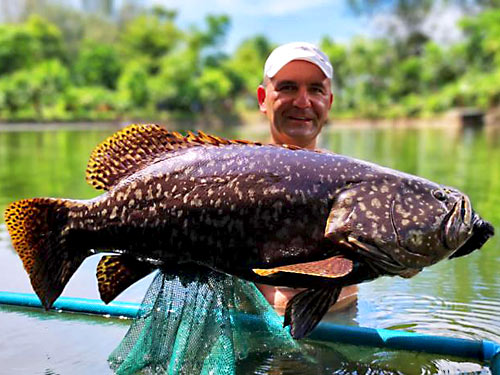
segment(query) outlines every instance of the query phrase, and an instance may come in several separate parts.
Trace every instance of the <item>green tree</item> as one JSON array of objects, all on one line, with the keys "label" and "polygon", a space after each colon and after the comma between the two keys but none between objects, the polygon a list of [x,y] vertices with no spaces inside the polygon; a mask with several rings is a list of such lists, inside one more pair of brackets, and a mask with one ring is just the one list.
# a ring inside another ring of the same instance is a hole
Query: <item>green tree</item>
[{"label": "green tree", "polygon": [[334,69],[333,83],[334,87],[334,93],[340,93],[346,84],[346,80],[349,74],[348,61],[348,51],[346,46],[335,42],[329,37],[324,37],[321,42],[320,45],[321,48],[329,58],[331,62]]},{"label": "green tree", "polygon": [[272,50],[274,46],[264,35],[257,35],[243,41],[237,48],[233,54],[224,64],[227,70],[227,75],[232,82],[234,93],[244,97],[247,108],[257,108],[257,103],[255,97],[255,92],[258,86],[262,81],[263,67],[266,59]]},{"label": "green tree", "polygon": [[484,12],[475,17],[469,17],[462,20],[461,25],[466,36],[466,55],[469,63],[473,64],[478,69],[485,70],[491,70],[500,66],[500,9],[497,9]]},{"label": "green tree", "polygon": [[75,64],[74,70],[76,77],[76,82],[82,85],[93,86],[103,86],[112,89],[116,88],[116,84],[122,68],[121,64],[121,60],[116,50],[113,46],[94,42],[87,42],[80,52],[79,56]]},{"label": "green tree", "polygon": [[362,38],[356,38],[352,42],[347,51],[347,55],[342,68],[342,71],[338,73],[343,75],[344,84],[342,89],[337,96],[335,102],[335,108],[350,111],[355,111],[360,114],[371,117],[381,117],[381,108],[391,103],[391,98],[389,92],[389,87],[391,83],[391,76],[397,68],[397,54],[393,46],[388,40],[382,39],[369,40]]},{"label": "green tree", "polygon": [[157,59],[171,52],[180,42],[183,37],[183,33],[175,24],[175,12],[160,12],[160,8],[155,8],[156,10],[152,12],[142,14],[138,16],[125,26],[124,32],[120,35],[120,44],[122,48],[122,52],[127,58],[142,57],[146,57],[152,60]]},{"label": "green tree", "polygon": [[119,93],[124,101],[127,108],[142,107],[146,106],[150,98],[150,91],[148,85],[148,73],[145,65],[139,60],[135,60],[130,62],[124,67],[123,72],[119,79],[118,86]]},{"label": "green tree", "polygon": [[57,27],[37,16],[31,16],[25,23],[19,24],[10,24],[0,25],[0,74],[6,74],[16,70],[30,67],[43,60],[52,58],[61,59],[64,55],[61,34]]},{"label": "green tree", "polygon": [[63,94],[69,85],[69,74],[67,69],[57,60],[48,60],[30,69],[20,70],[0,80],[0,91],[4,93],[3,110],[15,117],[20,114],[29,116],[33,116],[38,120],[44,120],[44,109],[54,104],[62,93]]},{"label": "green tree", "polygon": [[[212,109],[220,99],[221,92],[228,92],[232,90],[232,86],[222,67],[218,66],[220,62],[217,46],[224,36],[228,26],[228,18],[224,16],[208,16],[205,21],[206,29],[193,28],[184,34],[183,40],[178,42],[179,46],[173,51],[165,52],[163,56],[157,59],[158,68],[156,74],[152,74],[149,84],[152,99],[158,109],[163,110],[191,112],[199,112],[205,109]],[[214,77],[221,79],[220,85],[214,82]],[[212,100],[208,103],[204,103],[202,97]],[[204,74],[204,69],[208,69],[208,73]]]},{"label": "green tree", "polygon": [[[382,13],[391,14],[396,17],[400,24],[404,29],[404,32],[408,35],[421,31],[421,27],[435,2],[431,0],[372,0],[347,0],[348,3],[353,10],[359,14],[369,14]],[[394,31],[390,29],[386,31]]]},{"label": "green tree", "polygon": [[196,89],[198,90],[200,99],[207,110],[211,112],[225,109],[224,108],[224,104],[230,101],[229,95],[232,90],[232,82],[222,69],[218,68],[208,67],[203,70],[196,83]]},{"label": "green tree", "polygon": [[185,48],[184,50],[164,56],[160,61],[158,74],[150,78],[149,85],[153,101],[158,109],[162,110],[185,111],[197,111],[201,110],[201,103],[195,81],[201,70],[197,51]]},{"label": "green tree", "polygon": [[206,48],[212,48],[217,46],[224,38],[230,26],[229,16],[224,15],[209,15],[205,18],[206,30],[202,30],[193,26],[185,36],[189,48],[195,51],[201,51]]}]

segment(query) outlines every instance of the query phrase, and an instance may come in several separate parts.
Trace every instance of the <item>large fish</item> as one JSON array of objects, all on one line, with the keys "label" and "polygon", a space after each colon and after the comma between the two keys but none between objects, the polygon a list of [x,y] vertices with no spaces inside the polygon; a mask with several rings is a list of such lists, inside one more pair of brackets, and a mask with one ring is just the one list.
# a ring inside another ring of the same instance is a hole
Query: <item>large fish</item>
[{"label": "large fish", "polygon": [[131,125],[107,139],[92,153],[87,170],[87,182],[106,193],[90,200],[36,198],[14,202],[6,209],[5,219],[13,245],[21,258],[35,291],[46,308],[50,308],[82,261],[96,252],[115,253],[103,257],[98,265],[97,276],[101,298],[107,303],[133,283],[158,268],[174,271],[194,267],[205,267],[259,283],[307,288],[289,301],[285,314],[285,325],[290,325],[293,337],[300,338],[313,329],[338,296],[342,286],[373,279],[382,275],[412,276],[442,259],[464,255],[482,246],[493,233],[493,227],[474,212],[468,197],[459,191],[421,178],[340,155],[291,147],[228,140],[200,133],[184,137],[156,125]]}]

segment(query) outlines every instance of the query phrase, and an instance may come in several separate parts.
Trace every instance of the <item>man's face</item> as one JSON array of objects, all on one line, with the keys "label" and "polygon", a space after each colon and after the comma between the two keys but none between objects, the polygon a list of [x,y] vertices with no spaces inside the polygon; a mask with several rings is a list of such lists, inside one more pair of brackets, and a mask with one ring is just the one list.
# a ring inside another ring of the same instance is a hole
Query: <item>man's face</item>
[{"label": "man's face", "polygon": [[270,122],[272,139],[276,143],[285,143],[313,149],[316,145],[316,139],[327,119],[333,99],[331,90],[330,81],[316,65],[303,60],[294,60],[284,66],[273,78],[265,80],[264,85],[258,87],[257,92],[260,110],[267,116]]}]

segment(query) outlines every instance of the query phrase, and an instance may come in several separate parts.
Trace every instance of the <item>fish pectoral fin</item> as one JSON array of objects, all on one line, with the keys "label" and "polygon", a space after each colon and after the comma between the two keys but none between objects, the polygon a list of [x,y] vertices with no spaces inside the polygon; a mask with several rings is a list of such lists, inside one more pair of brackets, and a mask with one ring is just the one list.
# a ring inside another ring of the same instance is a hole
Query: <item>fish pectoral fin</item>
[{"label": "fish pectoral fin", "polygon": [[103,302],[108,303],[117,297],[120,293],[139,280],[155,270],[156,267],[146,262],[142,262],[130,256],[124,255],[104,255],[101,259],[97,267],[96,276],[97,276],[99,293]]},{"label": "fish pectoral fin", "polygon": [[284,321],[284,326],[290,326],[291,335],[296,339],[302,338],[313,330],[328,310],[337,300],[341,290],[340,286],[336,287],[317,289],[308,289],[294,296],[288,303],[286,307]]},{"label": "fish pectoral fin", "polygon": [[252,271],[256,274],[260,276],[267,276],[280,272],[280,270],[276,268],[272,268],[274,269],[252,269]]},{"label": "fish pectoral fin", "polygon": [[330,278],[338,278],[349,274],[353,268],[353,262],[350,260],[341,256],[335,256],[323,260],[282,266],[269,269],[253,269],[253,272],[260,276],[268,276],[280,272],[297,273],[306,275]]}]

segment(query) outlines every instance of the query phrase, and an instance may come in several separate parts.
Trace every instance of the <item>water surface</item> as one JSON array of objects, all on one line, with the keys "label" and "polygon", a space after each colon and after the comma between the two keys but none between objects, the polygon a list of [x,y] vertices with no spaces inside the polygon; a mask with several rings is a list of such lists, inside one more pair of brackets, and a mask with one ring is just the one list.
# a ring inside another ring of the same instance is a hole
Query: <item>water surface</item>
[{"label": "water surface", "polygon": [[[385,277],[360,286],[358,303],[346,311],[329,315],[326,319],[334,322],[380,328],[391,328],[447,336],[500,341],[500,275],[497,271],[500,265],[500,235],[496,235],[483,249],[463,258],[442,262],[425,270],[412,279]],[[329,128],[322,137],[321,146],[330,150],[374,162],[459,188],[470,196],[475,209],[500,231],[500,131],[493,129],[485,131],[455,131],[444,129],[341,129]],[[105,359],[125,334],[129,322],[105,318],[0,306],[0,373],[19,374],[111,374]],[[52,130],[45,131],[0,132],[0,212],[10,202],[17,199],[39,196],[90,198],[99,194],[85,183],[85,168],[89,154],[95,145],[112,133],[111,129]],[[483,365],[461,359],[347,346],[308,343],[322,362],[316,373],[401,373],[405,374],[474,372],[489,373]],[[0,222],[0,291],[33,292],[19,260],[11,248],[2,218]],[[240,372],[245,374],[310,373],[291,358],[276,358],[271,352],[268,356],[251,358],[241,364]],[[99,258],[95,256],[86,260],[66,288],[63,295],[77,297],[98,298],[94,272]],[[150,281],[151,275],[122,294],[119,300],[140,302]],[[265,140],[267,134],[247,134],[239,130],[232,130],[242,138]]]}]

